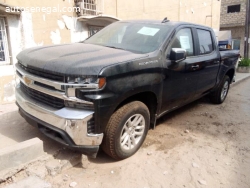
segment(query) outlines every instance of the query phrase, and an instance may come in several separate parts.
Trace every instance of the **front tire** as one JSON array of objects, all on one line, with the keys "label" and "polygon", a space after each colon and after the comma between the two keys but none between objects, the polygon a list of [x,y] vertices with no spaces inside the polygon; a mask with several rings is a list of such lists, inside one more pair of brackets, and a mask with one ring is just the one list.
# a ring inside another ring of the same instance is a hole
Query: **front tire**
[{"label": "front tire", "polygon": [[212,102],[216,104],[220,104],[224,102],[227,96],[230,86],[230,78],[226,75],[223,79],[222,81],[216,90],[212,93],[210,98]]},{"label": "front tire", "polygon": [[144,103],[138,101],[134,101],[124,105],[115,112],[111,117],[105,130],[103,143],[102,144],[102,148],[108,155],[117,160],[121,160],[129,157],[136,153],[143,143],[147,134],[149,128],[150,120],[150,116],[149,111],[147,107]]}]

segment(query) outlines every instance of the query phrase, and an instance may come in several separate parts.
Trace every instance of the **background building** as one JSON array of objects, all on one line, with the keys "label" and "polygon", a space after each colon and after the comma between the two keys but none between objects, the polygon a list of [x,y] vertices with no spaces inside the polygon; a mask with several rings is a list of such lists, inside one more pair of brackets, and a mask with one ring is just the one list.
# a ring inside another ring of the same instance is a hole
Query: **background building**
[{"label": "background building", "polygon": [[119,18],[123,20],[130,19],[156,19],[161,20],[165,17],[168,17],[168,19],[178,21],[184,21],[196,23],[209,26],[216,29],[219,29],[220,19],[220,4],[221,4],[220,0],[159,0],[125,0],[105,0],[104,8],[104,12],[107,14],[114,15]]},{"label": "background building", "polygon": [[[0,0],[0,104],[12,101],[14,100],[14,65],[16,62],[16,55],[22,50],[30,47],[55,44],[61,44],[81,41],[113,22],[118,20],[141,19],[152,19],[163,20],[166,16],[169,20],[178,21],[186,21],[209,26],[219,31],[220,23],[220,0],[139,0],[32,0]],[[15,9],[20,11],[13,11]]]},{"label": "background building", "polygon": [[220,30],[222,31],[229,30],[231,31],[232,39],[231,44],[233,49],[240,49],[240,53],[242,57],[244,54],[244,48],[245,28],[246,6],[246,0],[221,0],[221,11]]}]

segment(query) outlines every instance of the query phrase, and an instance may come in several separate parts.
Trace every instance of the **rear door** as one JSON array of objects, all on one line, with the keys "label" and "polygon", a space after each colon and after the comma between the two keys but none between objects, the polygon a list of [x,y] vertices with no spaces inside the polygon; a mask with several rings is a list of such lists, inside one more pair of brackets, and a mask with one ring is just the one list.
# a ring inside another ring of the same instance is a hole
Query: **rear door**
[{"label": "rear door", "polygon": [[197,84],[197,92],[196,97],[202,96],[208,92],[215,86],[218,72],[219,71],[220,63],[220,57],[219,53],[217,49],[217,43],[213,33],[214,32],[209,29],[203,28],[196,28],[196,33],[198,41],[198,47],[199,67],[199,76]]}]

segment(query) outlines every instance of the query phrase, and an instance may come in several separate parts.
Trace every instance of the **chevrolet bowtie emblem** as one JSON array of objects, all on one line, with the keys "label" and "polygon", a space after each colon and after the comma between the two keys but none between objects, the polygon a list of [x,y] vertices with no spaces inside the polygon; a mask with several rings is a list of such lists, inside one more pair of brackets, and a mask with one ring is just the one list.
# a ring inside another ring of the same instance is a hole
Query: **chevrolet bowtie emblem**
[{"label": "chevrolet bowtie emblem", "polygon": [[23,78],[23,79],[26,84],[29,85],[33,82],[32,81],[30,78],[26,77]]}]

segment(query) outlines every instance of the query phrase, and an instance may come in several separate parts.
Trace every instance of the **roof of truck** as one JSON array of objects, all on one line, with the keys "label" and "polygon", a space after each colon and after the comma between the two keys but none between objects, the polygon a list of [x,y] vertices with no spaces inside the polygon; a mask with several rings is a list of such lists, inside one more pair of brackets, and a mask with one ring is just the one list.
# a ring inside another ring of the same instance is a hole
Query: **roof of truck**
[{"label": "roof of truck", "polygon": [[168,25],[176,26],[177,27],[183,25],[189,25],[201,27],[212,29],[210,27],[206,26],[193,23],[188,22],[176,21],[169,21],[169,20],[165,22],[162,22],[162,20],[124,20],[122,21],[118,21],[121,22],[136,23],[144,23],[153,24]]}]

